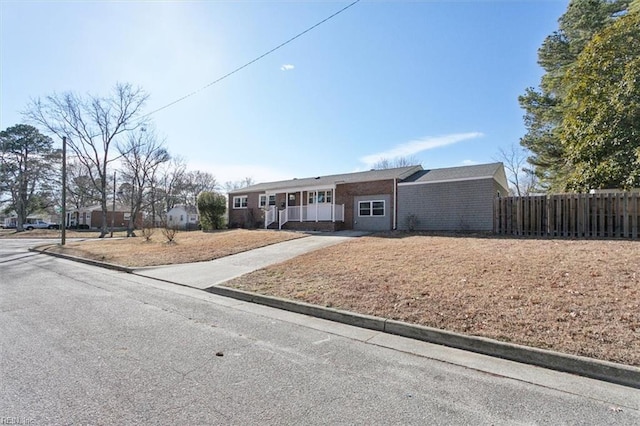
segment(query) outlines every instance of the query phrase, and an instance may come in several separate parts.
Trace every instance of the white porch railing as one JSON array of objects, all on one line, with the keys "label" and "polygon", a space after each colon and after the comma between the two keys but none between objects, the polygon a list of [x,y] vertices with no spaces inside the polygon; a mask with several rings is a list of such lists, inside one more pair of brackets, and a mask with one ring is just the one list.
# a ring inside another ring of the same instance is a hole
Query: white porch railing
[{"label": "white porch railing", "polygon": [[279,229],[281,229],[284,224],[288,221],[288,210],[286,209],[284,209],[279,212]]},{"label": "white porch railing", "polygon": [[265,213],[265,230],[270,225],[275,222],[278,218],[278,211],[276,206],[271,206]]},{"label": "white porch railing", "polygon": [[344,205],[335,205],[326,203],[324,204],[316,204],[301,206],[296,206],[288,207],[280,211],[279,222],[280,228],[286,223],[290,221],[292,222],[339,221],[344,221]]}]

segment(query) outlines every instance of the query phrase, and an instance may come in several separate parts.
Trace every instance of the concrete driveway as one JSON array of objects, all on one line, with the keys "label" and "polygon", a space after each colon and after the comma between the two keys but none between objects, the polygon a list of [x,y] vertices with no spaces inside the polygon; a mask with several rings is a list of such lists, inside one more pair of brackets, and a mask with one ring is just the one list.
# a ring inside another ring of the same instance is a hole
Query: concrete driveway
[{"label": "concrete driveway", "polygon": [[342,231],[328,234],[317,234],[302,238],[283,242],[206,262],[199,262],[193,263],[140,268],[134,269],[133,273],[138,275],[201,289],[205,289],[253,271],[294,258],[300,255],[347,241],[368,234],[364,232],[350,231]]}]

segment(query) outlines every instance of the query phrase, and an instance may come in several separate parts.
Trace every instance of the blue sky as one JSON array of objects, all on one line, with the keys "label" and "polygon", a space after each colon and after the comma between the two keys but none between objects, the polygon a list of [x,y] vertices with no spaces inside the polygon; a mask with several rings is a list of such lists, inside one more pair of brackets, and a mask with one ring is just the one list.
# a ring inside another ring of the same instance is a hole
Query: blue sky
[{"label": "blue sky", "polygon": [[[151,116],[171,153],[185,158],[191,169],[212,172],[220,182],[250,177],[258,182],[366,170],[378,159],[399,155],[416,157],[426,169],[495,161],[499,149],[518,142],[525,130],[517,98],[528,86],[537,86],[542,72],[537,63],[537,51],[545,37],[557,29],[557,21],[567,8],[568,0],[494,1],[363,1],[252,65],[182,101]],[[129,82],[144,89],[151,95],[144,112],[151,112],[197,90],[282,43],[351,3],[340,1],[62,1],[0,0],[0,130],[24,121],[20,113],[31,99],[65,91],[106,95],[116,82]]]}]

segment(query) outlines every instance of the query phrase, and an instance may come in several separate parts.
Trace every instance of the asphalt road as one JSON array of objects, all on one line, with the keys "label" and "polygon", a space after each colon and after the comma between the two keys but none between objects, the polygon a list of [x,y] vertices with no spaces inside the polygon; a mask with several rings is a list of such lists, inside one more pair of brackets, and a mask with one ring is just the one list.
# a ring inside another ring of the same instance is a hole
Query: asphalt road
[{"label": "asphalt road", "polygon": [[640,425],[640,390],[432,345],[241,302],[139,276],[112,271],[25,251],[28,241],[0,240],[0,424],[202,424],[595,424]]}]

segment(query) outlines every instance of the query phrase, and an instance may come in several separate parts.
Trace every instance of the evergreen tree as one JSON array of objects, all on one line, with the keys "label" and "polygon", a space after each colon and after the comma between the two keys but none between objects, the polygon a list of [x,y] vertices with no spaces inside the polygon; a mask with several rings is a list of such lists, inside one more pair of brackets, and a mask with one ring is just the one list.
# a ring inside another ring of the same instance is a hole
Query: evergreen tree
[{"label": "evergreen tree", "polygon": [[561,138],[571,169],[567,183],[568,189],[581,191],[597,188],[628,188],[640,187],[640,12],[631,12],[594,36],[579,56],[571,72],[564,77],[563,83],[568,89],[563,105],[563,116]]},{"label": "evergreen tree", "polygon": [[49,137],[42,134],[34,127],[29,125],[19,124],[0,132],[0,193],[8,198],[2,200],[6,206],[5,211],[15,211],[17,218],[17,230],[21,231],[28,215],[34,212],[48,207],[51,203],[51,182],[56,182],[53,176],[57,164],[60,160],[59,153],[53,149],[53,140]]},{"label": "evergreen tree", "polygon": [[525,111],[524,121],[528,131],[521,141],[521,145],[533,152],[529,160],[534,172],[544,189],[559,191],[565,190],[573,166],[568,162],[564,146],[561,141],[561,126],[564,116],[565,98],[568,89],[565,76],[571,72],[579,56],[595,34],[611,24],[628,9],[630,0],[572,0],[566,12],[559,20],[559,29],[546,38],[538,52],[538,63],[545,71],[538,89],[528,88],[519,99],[520,105]]},{"label": "evergreen tree", "polygon": [[224,212],[225,214],[227,204],[225,196],[216,192],[203,191],[197,196],[197,204],[201,225],[204,230],[222,229],[224,225]]}]

